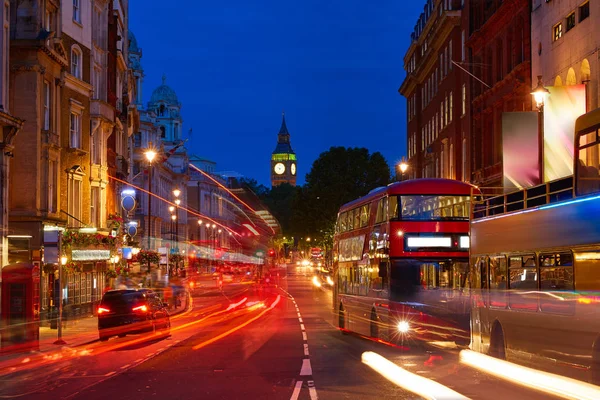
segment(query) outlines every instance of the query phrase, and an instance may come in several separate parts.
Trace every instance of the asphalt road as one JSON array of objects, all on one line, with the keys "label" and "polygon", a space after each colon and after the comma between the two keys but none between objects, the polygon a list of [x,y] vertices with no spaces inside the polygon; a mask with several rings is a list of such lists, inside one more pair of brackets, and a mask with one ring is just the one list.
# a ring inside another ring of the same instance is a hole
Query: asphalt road
[{"label": "asphalt road", "polygon": [[308,276],[296,274],[293,267],[288,276],[283,268],[276,282],[279,286],[259,287],[248,285],[228,285],[223,292],[195,297],[192,310],[173,318],[171,337],[155,339],[134,336],[90,344],[39,364],[25,365],[18,370],[0,372],[0,398],[62,399],[189,399],[194,398],[217,399],[411,399],[419,397],[390,382],[361,362],[361,355],[367,351],[375,352],[408,370],[441,383],[466,396],[475,399],[536,399],[545,397],[535,392],[506,383],[458,364],[458,350],[433,350],[427,347],[417,347],[406,351],[352,335],[344,335],[332,325],[331,290],[314,288]]}]

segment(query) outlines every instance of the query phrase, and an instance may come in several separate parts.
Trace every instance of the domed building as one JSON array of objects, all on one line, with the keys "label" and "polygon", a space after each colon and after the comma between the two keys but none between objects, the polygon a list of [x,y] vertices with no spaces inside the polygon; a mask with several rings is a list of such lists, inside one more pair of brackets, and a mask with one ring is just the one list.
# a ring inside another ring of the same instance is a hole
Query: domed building
[{"label": "domed building", "polygon": [[137,90],[135,99],[135,103],[140,110],[143,106],[142,87],[144,75],[143,68],[141,64],[142,50],[139,46],[136,38],[132,31],[128,31],[129,45],[128,54],[129,68],[131,69],[135,79],[135,86]]},{"label": "domed building", "polygon": [[182,119],[180,113],[181,105],[174,90],[166,84],[166,75],[162,76],[162,84],[155,89],[152,94],[147,109],[156,115],[156,124],[159,130],[161,140],[165,142],[177,142],[181,140],[181,135]]}]

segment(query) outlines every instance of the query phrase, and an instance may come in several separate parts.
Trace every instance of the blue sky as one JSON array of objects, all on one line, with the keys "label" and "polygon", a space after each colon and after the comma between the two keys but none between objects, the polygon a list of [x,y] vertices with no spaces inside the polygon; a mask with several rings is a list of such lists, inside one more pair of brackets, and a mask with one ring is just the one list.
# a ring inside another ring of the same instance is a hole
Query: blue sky
[{"label": "blue sky", "polygon": [[193,136],[187,145],[190,152],[217,161],[219,170],[233,170],[269,185],[270,154],[274,150],[281,121],[281,113],[284,109],[293,147],[298,157],[298,183],[302,184],[314,160],[331,146],[358,146],[381,152],[391,164],[398,161],[406,151],[405,99],[396,92],[404,78],[402,58],[408,46],[411,32],[425,2],[419,1],[380,0],[375,2],[353,0],[306,0],[295,2],[267,0],[216,2],[192,0],[176,0],[177,6],[167,7],[163,0],[130,1],[130,26],[143,50],[142,62],[145,73],[143,93],[145,102],[160,83],[163,72],[167,77],[167,84],[175,90],[183,107],[184,133],[193,127]]}]

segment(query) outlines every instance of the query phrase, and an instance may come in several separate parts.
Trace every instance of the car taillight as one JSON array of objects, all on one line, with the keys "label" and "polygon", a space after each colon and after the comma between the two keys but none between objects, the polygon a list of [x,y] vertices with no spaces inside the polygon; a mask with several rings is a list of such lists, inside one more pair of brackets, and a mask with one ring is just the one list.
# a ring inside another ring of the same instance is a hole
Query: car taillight
[{"label": "car taillight", "polygon": [[133,311],[146,312],[148,311],[148,309],[146,305],[140,305],[142,306],[135,307],[132,309]]},{"label": "car taillight", "polygon": [[99,307],[97,311],[99,315],[100,314],[111,312],[110,311],[110,310],[106,308],[103,307]]}]

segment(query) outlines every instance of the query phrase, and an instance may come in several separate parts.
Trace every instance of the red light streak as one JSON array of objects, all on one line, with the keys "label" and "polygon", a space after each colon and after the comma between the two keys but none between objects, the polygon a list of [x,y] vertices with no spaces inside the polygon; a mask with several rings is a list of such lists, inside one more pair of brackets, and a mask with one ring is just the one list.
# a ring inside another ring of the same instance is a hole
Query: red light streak
[{"label": "red light streak", "polygon": [[242,236],[230,228],[207,216],[195,211],[189,209],[180,205],[178,206],[174,203],[162,197],[148,191],[140,187],[110,175],[108,175],[109,179],[125,184],[134,188],[142,192],[152,196],[172,206],[176,206],[180,209],[185,211],[194,216],[200,217],[213,223],[238,236]]}]

